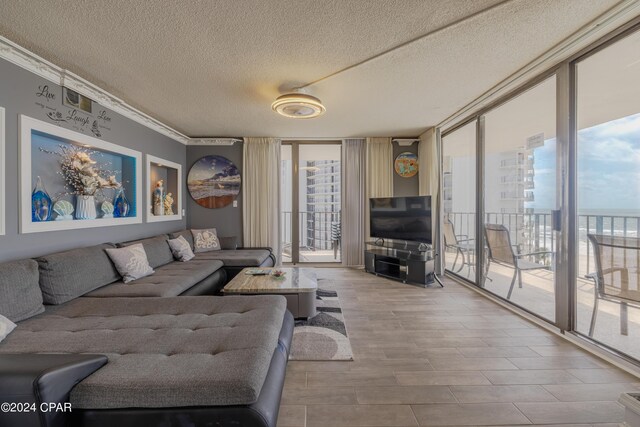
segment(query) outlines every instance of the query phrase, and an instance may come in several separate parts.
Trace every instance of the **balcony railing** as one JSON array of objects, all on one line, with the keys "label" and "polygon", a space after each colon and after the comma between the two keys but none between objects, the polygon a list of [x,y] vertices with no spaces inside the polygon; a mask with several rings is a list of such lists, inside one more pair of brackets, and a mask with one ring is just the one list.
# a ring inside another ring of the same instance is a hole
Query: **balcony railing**
[{"label": "balcony railing", "polygon": [[[518,213],[504,213],[486,212],[485,217],[485,223],[502,224],[509,230],[512,244],[517,245],[520,251],[554,250],[555,245],[555,237],[552,229],[551,212]],[[578,249],[579,255],[578,274],[582,276],[591,273],[595,270],[592,248],[588,240],[587,234],[591,233],[627,237],[639,237],[638,230],[640,230],[640,217],[636,216],[602,215],[578,215]],[[456,234],[475,235],[475,213],[463,212],[450,212],[445,214],[454,225]]]},{"label": "balcony railing", "polygon": [[[335,240],[339,240],[341,215],[340,211],[334,212],[317,212],[301,211],[298,216],[300,247],[300,251],[325,251],[334,249]],[[292,239],[293,215],[292,211],[282,211],[282,241],[285,254],[291,254]]]}]

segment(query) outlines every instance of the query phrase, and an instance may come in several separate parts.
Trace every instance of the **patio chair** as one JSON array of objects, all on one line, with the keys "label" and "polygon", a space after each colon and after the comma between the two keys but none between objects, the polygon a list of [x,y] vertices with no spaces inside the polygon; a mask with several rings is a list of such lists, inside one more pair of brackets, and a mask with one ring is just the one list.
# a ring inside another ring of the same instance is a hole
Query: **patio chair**
[{"label": "patio chair", "polygon": [[592,234],[587,235],[593,247],[596,272],[586,275],[595,281],[594,292],[594,305],[589,332],[589,337],[593,336],[598,309],[599,299],[620,304],[620,327],[621,335],[628,335],[628,318],[627,309],[628,305],[640,308],[640,272],[638,266],[640,255],[640,239],[631,237],[611,236]]},{"label": "patio chair", "polygon": [[[455,234],[454,224],[449,219],[445,219],[443,226],[445,249],[451,249],[456,251],[456,255],[451,269],[454,270],[459,256],[461,257],[461,266],[454,272],[459,273],[467,264],[470,272],[471,266],[470,256],[475,250],[475,243],[472,242],[476,239],[469,239],[467,235],[459,235]],[[465,258],[465,253],[466,255],[466,261]]]},{"label": "patio chair", "polygon": [[516,279],[518,278],[519,288],[522,288],[522,271],[527,271],[541,269],[549,269],[549,266],[535,262],[524,260],[523,257],[537,256],[547,254],[553,255],[553,251],[539,251],[527,253],[518,253],[514,250],[515,246],[511,244],[511,240],[509,231],[504,225],[498,224],[485,224],[484,228],[487,248],[487,255],[488,259],[485,271],[488,273],[490,264],[492,261],[497,264],[514,268],[514,273],[506,299],[510,299],[513,291]]}]

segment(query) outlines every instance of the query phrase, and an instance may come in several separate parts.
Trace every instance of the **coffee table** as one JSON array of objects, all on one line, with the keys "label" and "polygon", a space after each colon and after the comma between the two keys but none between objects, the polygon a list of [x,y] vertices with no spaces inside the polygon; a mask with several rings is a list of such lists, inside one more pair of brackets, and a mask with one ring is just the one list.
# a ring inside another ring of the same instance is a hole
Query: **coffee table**
[{"label": "coffee table", "polygon": [[272,294],[284,296],[287,300],[287,307],[295,318],[309,318],[316,315],[316,300],[317,282],[315,270],[310,268],[259,268],[266,271],[280,270],[285,272],[284,278],[276,278],[271,275],[254,275],[246,274],[247,270],[256,270],[256,268],[245,268],[230,281],[223,289],[224,295],[259,295]]}]

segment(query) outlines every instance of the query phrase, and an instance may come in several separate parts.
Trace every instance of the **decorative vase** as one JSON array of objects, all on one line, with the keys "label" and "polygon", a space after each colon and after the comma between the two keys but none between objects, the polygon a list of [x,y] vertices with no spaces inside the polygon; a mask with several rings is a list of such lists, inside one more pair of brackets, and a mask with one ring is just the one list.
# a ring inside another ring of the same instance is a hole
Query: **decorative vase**
[{"label": "decorative vase", "polygon": [[76,203],[75,218],[80,220],[89,219],[96,219],[97,215],[95,201],[95,197],[91,195],[76,195]]},{"label": "decorative vase", "polygon": [[120,188],[116,194],[114,201],[114,205],[113,216],[117,218],[123,217],[127,217],[130,211],[130,204],[128,200],[125,195],[124,188]]},{"label": "decorative vase", "polygon": [[52,200],[48,194],[40,177],[38,175],[36,184],[32,192],[32,222],[39,222],[48,221],[51,219],[52,211]]},{"label": "decorative vase", "polygon": [[161,180],[157,182],[156,187],[153,193],[153,216],[160,216],[164,215],[164,196],[165,198],[164,192],[163,181]]}]

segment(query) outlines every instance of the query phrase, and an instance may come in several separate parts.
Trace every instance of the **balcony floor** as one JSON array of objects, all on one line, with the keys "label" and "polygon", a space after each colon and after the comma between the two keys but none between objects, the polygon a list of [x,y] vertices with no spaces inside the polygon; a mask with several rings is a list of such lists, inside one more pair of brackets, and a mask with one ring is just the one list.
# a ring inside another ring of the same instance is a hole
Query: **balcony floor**
[{"label": "balcony floor", "polygon": [[[622,335],[620,327],[620,305],[615,303],[600,301],[595,330],[593,338],[603,343],[635,358],[640,360],[640,308],[628,307],[628,335]],[[523,272],[523,288],[518,288],[517,280],[511,299],[512,302],[550,320],[555,320],[554,272],[544,270],[535,270],[530,272]],[[586,335],[589,329],[594,302],[594,283],[590,280],[578,278],[577,301],[577,330]],[[488,275],[492,281],[487,280],[484,288],[502,297],[506,298],[513,275],[513,268],[497,265],[492,263]],[[463,277],[475,280],[475,270],[466,266],[459,274]],[[455,254],[446,253],[446,269],[451,270]],[[459,259],[456,270],[461,263]]]},{"label": "balcony floor", "polygon": [[[339,250],[335,258],[333,250],[309,250],[305,248],[300,248],[300,263],[341,263],[341,255]],[[282,263],[291,263],[291,255],[288,253],[284,253],[282,257]]]}]

